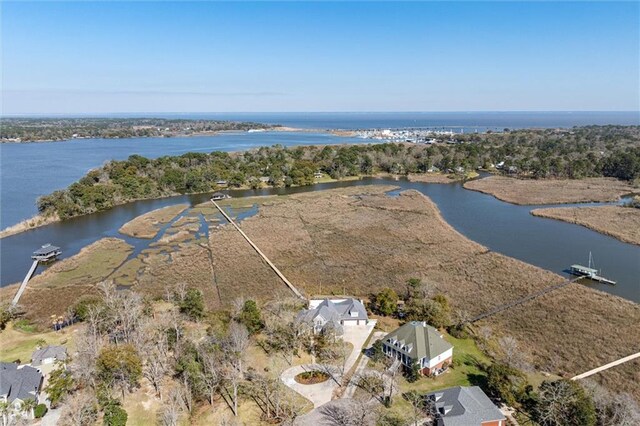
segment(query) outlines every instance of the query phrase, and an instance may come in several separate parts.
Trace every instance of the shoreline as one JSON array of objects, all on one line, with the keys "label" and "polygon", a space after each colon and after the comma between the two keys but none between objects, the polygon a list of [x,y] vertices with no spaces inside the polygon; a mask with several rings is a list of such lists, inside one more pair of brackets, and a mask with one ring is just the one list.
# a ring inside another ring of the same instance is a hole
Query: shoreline
[{"label": "shoreline", "polygon": [[253,133],[257,131],[262,132],[272,131],[291,132],[300,132],[304,129],[286,128],[288,130],[279,130],[281,126],[277,127],[266,127],[262,129],[250,129],[254,131],[244,130],[221,130],[207,131],[185,134],[178,133],[144,136],[146,135],[121,137],[81,137],[62,139],[48,139],[26,140],[1,139],[0,144],[18,144],[41,143],[52,143],[67,142],[77,140],[104,139],[109,140],[139,139],[158,138],[167,138],[165,139],[178,138],[205,137],[217,136],[221,134],[232,133]]},{"label": "shoreline", "polygon": [[[614,238],[622,242],[635,245],[640,247],[640,235],[634,235],[631,231],[640,229],[640,210],[629,207],[605,205],[607,206],[583,207],[570,207],[542,208],[531,210],[530,214],[537,217],[556,220],[581,226],[604,235]],[[627,223],[622,223],[624,219],[619,216],[625,215],[627,219]],[[622,226],[622,229],[615,229],[615,225]]]},{"label": "shoreline", "polygon": [[[46,219],[42,214],[37,214],[29,218],[0,230],[0,240],[15,235],[44,226],[72,219],[97,213],[100,212],[94,212],[76,216],[66,219],[61,219],[56,215]],[[142,201],[160,200],[175,197],[208,194],[220,191],[237,190],[248,190],[253,189],[247,185],[243,185],[239,187],[216,189],[200,192],[178,193],[173,193],[158,197],[132,199],[112,206],[111,208],[103,211],[107,211],[111,209],[131,203]],[[388,176],[387,174],[379,173],[380,174],[368,175],[349,176],[342,179],[334,179],[329,177],[323,178],[308,186],[314,186],[320,184],[338,182],[346,182],[359,180],[365,177],[369,177],[374,178]],[[276,189],[278,187],[267,186],[266,188]],[[292,185],[292,189],[301,185]]]}]

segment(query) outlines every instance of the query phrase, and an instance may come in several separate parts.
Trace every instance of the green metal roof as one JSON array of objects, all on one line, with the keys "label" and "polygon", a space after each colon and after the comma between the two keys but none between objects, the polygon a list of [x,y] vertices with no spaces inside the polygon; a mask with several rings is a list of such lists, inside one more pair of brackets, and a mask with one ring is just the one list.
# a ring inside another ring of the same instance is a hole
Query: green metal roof
[{"label": "green metal roof", "polygon": [[[385,336],[384,342],[393,346],[394,341],[398,341],[399,346],[394,348],[409,355],[412,358],[417,360],[425,357],[432,359],[454,347],[440,336],[442,335],[433,327],[423,322],[413,321],[407,323]],[[391,343],[387,342],[391,338]]]}]

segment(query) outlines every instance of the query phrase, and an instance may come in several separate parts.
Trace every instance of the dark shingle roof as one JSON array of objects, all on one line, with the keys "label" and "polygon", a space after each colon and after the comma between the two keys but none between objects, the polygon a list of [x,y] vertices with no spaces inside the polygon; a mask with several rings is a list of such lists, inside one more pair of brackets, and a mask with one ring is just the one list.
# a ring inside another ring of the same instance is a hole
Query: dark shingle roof
[{"label": "dark shingle roof", "polygon": [[343,300],[336,300],[324,299],[316,308],[302,311],[298,315],[298,321],[311,322],[318,317],[322,317],[326,322],[334,321],[338,322],[341,320],[367,320],[368,318],[364,305],[357,299],[350,298]]},{"label": "dark shingle roof", "polygon": [[483,422],[496,421],[505,419],[505,417],[480,388],[476,386],[470,387],[462,387],[461,386],[436,391],[426,395],[434,401],[440,420],[439,424],[446,426],[460,426],[479,425]]},{"label": "dark shingle roof", "polygon": [[44,360],[48,358],[55,358],[56,360],[65,361],[67,356],[66,348],[62,346],[47,346],[47,347],[34,351],[32,358],[32,365],[37,366],[41,365]]},{"label": "dark shingle roof", "polygon": [[15,363],[0,363],[0,396],[5,396],[8,402],[12,402],[16,399],[23,401],[29,399],[36,399],[36,395],[40,389],[42,383],[43,377],[41,373],[33,367],[27,366],[20,367]]}]

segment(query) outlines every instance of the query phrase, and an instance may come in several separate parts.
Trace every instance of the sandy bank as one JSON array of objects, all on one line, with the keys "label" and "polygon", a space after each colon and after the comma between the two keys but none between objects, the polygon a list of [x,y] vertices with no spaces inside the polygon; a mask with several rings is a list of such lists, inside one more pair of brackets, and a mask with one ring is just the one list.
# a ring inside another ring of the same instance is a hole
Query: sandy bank
[{"label": "sandy bank", "polygon": [[589,178],[577,180],[533,179],[520,179],[501,176],[491,176],[486,178],[470,181],[464,184],[464,188],[489,194],[503,201],[520,205],[559,204],[587,202],[605,202],[616,201],[622,196],[630,193],[638,189],[626,183],[613,178]]},{"label": "sandy bank", "polygon": [[39,214],[12,226],[6,228],[0,232],[0,239],[6,237],[20,233],[32,229],[59,221],[61,219],[55,214],[48,216],[44,216]]},{"label": "sandy bank", "polygon": [[536,216],[555,219],[580,225],[628,243],[640,245],[640,209],[617,206],[599,206],[595,207],[569,207],[537,209],[531,211],[532,214]]}]

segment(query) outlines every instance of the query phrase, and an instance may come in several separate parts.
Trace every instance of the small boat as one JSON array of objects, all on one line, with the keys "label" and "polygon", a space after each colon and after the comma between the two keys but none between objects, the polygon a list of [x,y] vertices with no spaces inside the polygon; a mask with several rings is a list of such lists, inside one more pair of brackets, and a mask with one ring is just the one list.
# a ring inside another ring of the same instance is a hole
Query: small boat
[{"label": "small boat", "polygon": [[218,192],[213,194],[211,200],[214,201],[222,200],[231,198],[232,197],[227,194],[226,194]]},{"label": "small boat", "polygon": [[585,266],[577,264],[571,265],[570,270],[570,274],[574,275],[588,278],[592,280],[608,284],[615,285],[616,282],[603,277],[599,274],[602,272],[592,267],[593,263],[592,253],[590,251],[589,256],[589,261],[588,266]]}]

